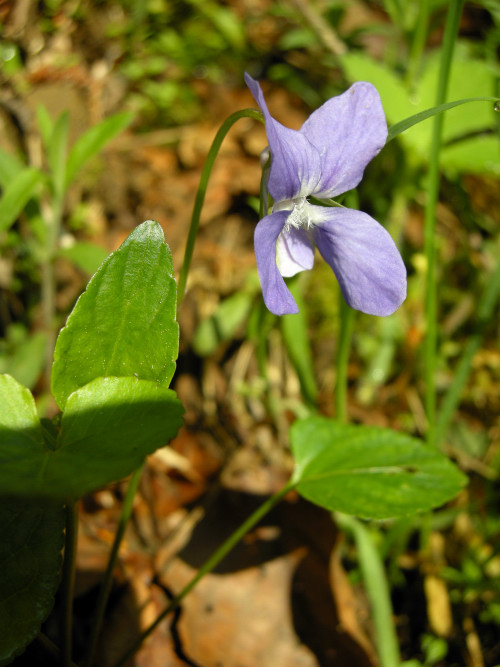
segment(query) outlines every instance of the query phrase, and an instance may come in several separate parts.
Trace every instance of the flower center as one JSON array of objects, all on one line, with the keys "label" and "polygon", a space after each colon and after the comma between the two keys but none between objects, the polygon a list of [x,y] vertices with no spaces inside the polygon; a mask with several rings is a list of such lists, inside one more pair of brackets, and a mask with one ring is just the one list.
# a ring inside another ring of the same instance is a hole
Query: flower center
[{"label": "flower center", "polygon": [[292,228],[298,229],[302,227],[308,229],[312,228],[313,223],[308,212],[309,205],[305,197],[301,197],[295,199],[282,201],[273,207],[273,211],[289,210],[291,209],[290,215],[288,217],[285,225],[283,231],[288,231]]}]

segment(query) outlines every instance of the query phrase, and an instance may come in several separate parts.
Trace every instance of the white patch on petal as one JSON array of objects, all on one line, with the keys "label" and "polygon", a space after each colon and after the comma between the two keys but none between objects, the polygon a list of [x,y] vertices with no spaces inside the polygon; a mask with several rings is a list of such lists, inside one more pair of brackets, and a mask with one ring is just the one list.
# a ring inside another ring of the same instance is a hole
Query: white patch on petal
[{"label": "white patch on petal", "polygon": [[277,202],[273,207],[273,213],[281,211],[290,211],[276,244],[276,262],[282,277],[291,277],[302,271],[311,269],[314,261],[314,243],[311,232],[313,221],[314,207],[309,204],[304,197]]},{"label": "white patch on petal", "polygon": [[276,260],[279,271],[283,277],[291,277],[304,270],[304,268],[293,259],[288,250],[285,237],[284,236],[284,232],[281,232],[276,245]]},{"label": "white patch on petal", "polygon": [[278,238],[276,246],[276,262],[280,272],[283,277],[291,277],[304,270],[308,270],[312,269],[314,261],[314,244],[308,232],[301,230],[298,231],[294,229],[287,231],[283,229]]}]

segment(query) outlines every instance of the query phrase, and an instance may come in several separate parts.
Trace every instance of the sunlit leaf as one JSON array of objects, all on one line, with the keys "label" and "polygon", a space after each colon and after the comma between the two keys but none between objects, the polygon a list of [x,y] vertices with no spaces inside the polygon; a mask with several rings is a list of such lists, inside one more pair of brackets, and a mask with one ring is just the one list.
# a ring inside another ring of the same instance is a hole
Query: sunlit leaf
[{"label": "sunlit leaf", "polygon": [[117,251],[111,254],[91,280],[75,306],[57,340],[52,371],[52,391],[62,410],[69,394],[97,377],[114,376],[131,376],[155,381],[167,387],[173,375],[178,352],[178,326],[176,320],[176,285],[173,275],[172,257],[159,224],[148,220],[136,228]]},{"label": "sunlit leaf", "polygon": [[334,510],[367,518],[382,519],[412,514],[439,506],[456,496],[467,480],[454,464],[438,451],[400,432],[374,427],[341,424],[333,420],[322,417],[310,417],[294,423],[290,431],[291,445],[296,465],[294,477],[299,493],[309,500],[330,510]]},{"label": "sunlit leaf", "polygon": [[[459,146],[467,135],[494,129],[495,122],[493,107],[496,100],[494,96],[496,75],[494,70],[481,60],[476,60],[457,48],[450,75],[448,90],[454,101],[435,107],[435,98],[441,58],[440,51],[436,50],[426,59],[422,75],[410,89],[396,72],[364,53],[358,52],[348,52],[342,58],[342,64],[351,81],[361,80],[371,82],[379,92],[390,127],[387,142],[400,135],[403,143],[414,150],[419,159],[427,159],[433,125],[424,121],[439,113],[446,112],[443,129],[443,142],[457,141],[446,157],[444,149],[442,165],[466,172],[470,168],[465,160],[460,160]],[[471,170],[479,172],[481,161],[479,143]],[[489,156],[484,163],[486,172],[496,172]],[[456,150],[457,164],[451,162]],[[462,109],[447,113],[458,106]]]},{"label": "sunlit leaf", "polygon": [[500,176],[500,142],[498,138],[495,134],[488,134],[469,138],[443,147],[441,151],[440,161],[443,167],[448,171],[452,171],[475,173],[489,173],[496,176]]},{"label": "sunlit leaf", "polygon": [[8,376],[0,376],[0,404],[6,405],[6,411],[0,415],[0,488],[4,495],[48,498],[62,501],[79,497],[102,486],[125,477],[140,465],[146,456],[167,443],[174,437],[182,422],[183,407],[173,391],[156,383],[131,377],[123,378],[110,377],[97,379],[69,396],[62,418],[59,437],[54,441],[54,428],[46,434],[37,417],[34,402],[29,391]]}]

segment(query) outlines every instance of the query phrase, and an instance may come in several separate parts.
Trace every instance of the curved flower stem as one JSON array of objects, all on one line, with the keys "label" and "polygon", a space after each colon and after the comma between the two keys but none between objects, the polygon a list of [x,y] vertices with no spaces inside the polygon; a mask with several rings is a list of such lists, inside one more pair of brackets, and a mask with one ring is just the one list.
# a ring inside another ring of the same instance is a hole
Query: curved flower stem
[{"label": "curved flower stem", "polygon": [[115,663],[113,667],[121,667],[139,648],[144,640],[148,637],[167,615],[177,608],[184,598],[206,574],[210,573],[249,531],[291,490],[295,487],[295,483],[291,479],[282,489],[270,497],[251,514],[230,536],[212,555],[197,572],[197,573],[175,598],[171,601],[152,624],[142,633],[121,658]]},{"label": "curved flower stem", "polygon": [[72,630],[73,608],[74,583],[76,564],[76,559],[78,528],[78,502],[72,501],[68,501],[65,508],[66,515],[65,544],[62,580],[62,605],[60,621],[61,648],[60,659],[62,667],[70,667],[72,664],[71,656],[72,650]]},{"label": "curved flower stem", "polygon": [[179,306],[184,295],[189,270],[191,262],[203,204],[210,175],[217,155],[223,141],[228,132],[237,121],[242,118],[252,118],[258,120],[263,123],[264,119],[262,113],[253,109],[244,109],[231,114],[223,123],[219,129],[213,141],[208,154],[202,171],[198,188],[195,199],[183,262],[180,271],[178,285],[178,304]]},{"label": "curved flower stem", "polygon": [[[436,386],[435,377],[437,362],[437,296],[436,273],[436,222],[435,215],[439,191],[439,157],[444,117],[442,113],[434,117],[432,138],[430,150],[427,196],[425,211],[424,242],[424,250],[427,261],[426,292],[425,312],[426,316],[426,332],[424,352],[425,356],[425,405],[427,420],[427,440],[430,445],[435,445],[436,401]],[[457,35],[463,0],[451,0],[449,7],[444,34],[436,100],[437,106],[445,102],[454,46]]]},{"label": "curved flower stem", "polygon": [[94,614],[88,647],[85,659],[83,663],[84,667],[92,667],[95,659],[95,654],[107,603],[111,589],[113,578],[113,574],[117,561],[119,549],[129,520],[132,512],[134,498],[138,488],[144,465],[143,463],[139,468],[134,471],[131,477],[123,503],[118,526],[110,554],[107,567],[101,587]]}]

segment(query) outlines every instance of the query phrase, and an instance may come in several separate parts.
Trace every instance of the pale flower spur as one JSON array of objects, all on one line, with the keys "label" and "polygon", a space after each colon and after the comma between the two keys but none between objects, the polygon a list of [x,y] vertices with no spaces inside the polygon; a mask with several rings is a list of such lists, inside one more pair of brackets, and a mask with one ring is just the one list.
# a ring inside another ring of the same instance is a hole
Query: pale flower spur
[{"label": "pale flower spur", "polygon": [[336,197],[356,187],[361,180],[367,164],[380,152],[387,139],[387,124],[378,92],[371,83],[357,82],[341,95],[332,98],[311,114],[299,130],[288,129],[270,115],[259,83],[245,73],[245,80],[264,116],[271,158],[267,188],[273,200],[272,211],[258,222],[254,236],[256,259],[265,305],[275,315],[298,313],[298,308],[283,279],[313,267],[315,246],[334,272],[346,301],[351,307],[368,314],[383,316],[391,315],[406,298],[406,270],[399,252],[390,234],[368,214],[344,207],[320,206],[309,203],[308,197],[324,200]]}]

